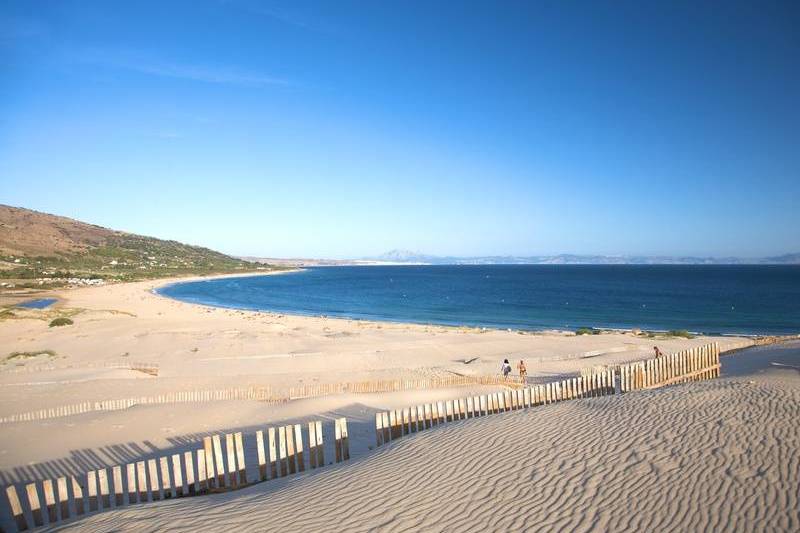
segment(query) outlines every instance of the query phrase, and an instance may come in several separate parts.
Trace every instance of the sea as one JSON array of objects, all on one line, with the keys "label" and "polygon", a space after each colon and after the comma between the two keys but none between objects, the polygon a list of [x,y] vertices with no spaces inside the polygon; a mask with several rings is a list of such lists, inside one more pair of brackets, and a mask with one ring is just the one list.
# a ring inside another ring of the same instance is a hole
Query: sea
[{"label": "sea", "polygon": [[315,267],[285,274],[214,279],[170,284],[156,292],[182,301],[234,309],[269,311],[290,314],[415,323],[526,330],[597,328],[601,329],[684,330],[694,333],[717,334],[800,334],[800,265],[464,265],[404,266],[353,266]]}]

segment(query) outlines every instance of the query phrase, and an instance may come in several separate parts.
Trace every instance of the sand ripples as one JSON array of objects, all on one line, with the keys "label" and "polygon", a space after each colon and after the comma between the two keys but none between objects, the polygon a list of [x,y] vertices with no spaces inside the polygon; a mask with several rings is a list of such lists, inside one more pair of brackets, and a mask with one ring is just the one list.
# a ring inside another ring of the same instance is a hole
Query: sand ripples
[{"label": "sand ripples", "polygon": [[69,526],[84,531],[188,531],[213,527],[246,531],[510,531],[514,530],[575,531],[798,530],[798,494],[800,475],[800,378],[764,378],[755,383],[740,379],[698,383],[622,396],[587,399],[449,424],[405,438],[355,461],[274,484],[260,485],[237,493],[164,502],[102,513]]}]

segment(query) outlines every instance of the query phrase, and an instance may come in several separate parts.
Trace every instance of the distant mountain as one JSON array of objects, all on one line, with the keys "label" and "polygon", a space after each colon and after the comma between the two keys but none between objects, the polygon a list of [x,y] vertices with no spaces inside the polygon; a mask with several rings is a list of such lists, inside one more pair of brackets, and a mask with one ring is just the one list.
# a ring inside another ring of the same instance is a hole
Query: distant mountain
[{"label": "distant mountain", "polygon": [[636,264],[643,265],[666,264],[698,265],[705,264],[712,265],[735,264],[800,264],[800,253],[763,258],[748,258],[726,257],[722,258],[683,256],[616,256],[564,254],[549,256],[482,256],[470,257],[436,256],[417,253],[406,250],[393,250],[379,256],[365,259],[369,261],[411,264],[445,265],[481,265],[504,264],[560,264],[564,265],[591,264]]}]

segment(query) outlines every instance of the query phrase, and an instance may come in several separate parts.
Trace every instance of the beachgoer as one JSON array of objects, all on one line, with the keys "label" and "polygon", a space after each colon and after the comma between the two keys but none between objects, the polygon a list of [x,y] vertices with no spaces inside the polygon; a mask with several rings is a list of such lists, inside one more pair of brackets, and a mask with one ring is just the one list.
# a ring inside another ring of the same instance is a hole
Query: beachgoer
[{"label": "beachgoer", "polygon": [[520,360],[517,366],[521,382],[524,383],[526,382],[527,369],[523,360]]},{"label": "beachgoer", "polygon": [[662,357],[664,355],[661,351],[657,346],[654,346],[655,357],[658,358]]},{"label": "beachgoer", "polygon": [[504,361],[501,367],[501,371],[505,379],[508,379],[508,375],[509,375],[512,369],[508,359],[504,359]]}]

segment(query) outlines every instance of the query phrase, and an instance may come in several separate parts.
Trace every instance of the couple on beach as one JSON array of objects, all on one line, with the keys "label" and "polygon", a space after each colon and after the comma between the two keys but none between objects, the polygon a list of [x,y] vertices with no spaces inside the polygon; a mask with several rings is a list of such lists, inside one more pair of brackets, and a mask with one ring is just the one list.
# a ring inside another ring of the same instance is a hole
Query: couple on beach
[{"label": "couple on beach", "polygon": [[[506,381],[512,369],[508,359],[504,359],[504,360],[501,366],[501,371]],[[524,361],[520,360],[517,366],[521,382],[524,382],[527,374],[527,370]]]}]

